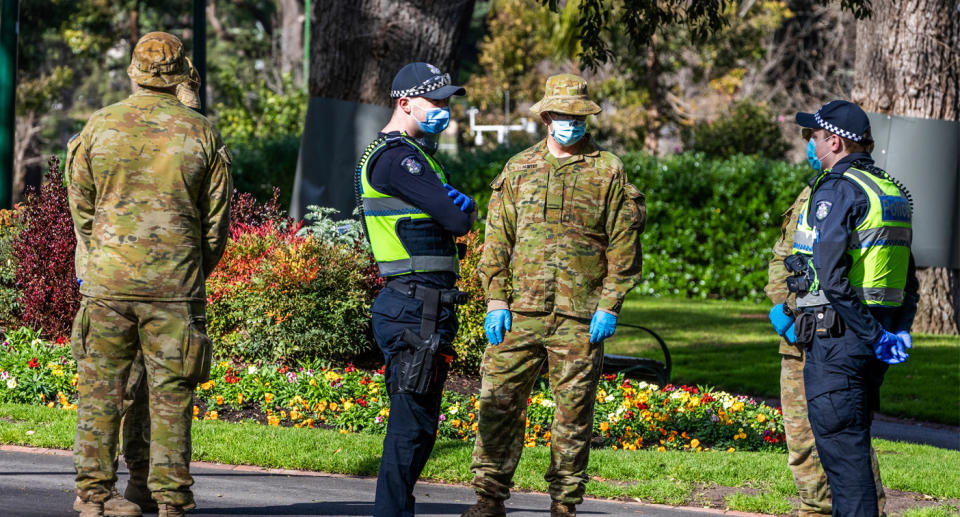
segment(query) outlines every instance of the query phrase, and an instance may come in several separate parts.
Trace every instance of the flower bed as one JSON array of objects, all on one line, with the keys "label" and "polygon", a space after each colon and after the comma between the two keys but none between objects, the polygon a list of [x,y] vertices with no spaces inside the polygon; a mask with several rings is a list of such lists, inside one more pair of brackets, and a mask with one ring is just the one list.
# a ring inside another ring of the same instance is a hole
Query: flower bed
[{"label": "flower bed", "polygon": [[[700,451],[709,449],[730,451],[785,450],[781,411],[751,399],[707,388],[669,385],[662,387],[626,379],[621,375],[606,375],[601,379],[596,396],[593,445],[618,450],[646,448]],[[253,415],[269,425],[333,428],[344,432],[384,433],[389,419],[389,401],[382,371],[364,371],[351,366],[335,370],[318,361],[305,361],[295,368],[284,365],[245,365],[221,362],[213,366],[210,381],[197,386],[194,414],[197,419],[221,419],[221,413]],[[46,343],[28,328],[9,333],[0,354],[0,402],[41,404],[75,410],[77,370],[66,345]],[[476,437],[478,401],[476,395],[445,391],[438,433],[442,438],[470,441]],[[524,445],[528,447],[549,446],[554,404],[545,378],[540,378],[528,400]]]}]

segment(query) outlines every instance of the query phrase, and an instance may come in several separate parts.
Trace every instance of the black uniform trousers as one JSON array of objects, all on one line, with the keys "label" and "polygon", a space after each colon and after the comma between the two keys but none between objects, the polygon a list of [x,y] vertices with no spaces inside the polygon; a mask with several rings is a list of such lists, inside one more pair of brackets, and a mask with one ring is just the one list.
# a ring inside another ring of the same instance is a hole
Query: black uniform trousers
[{"label": "black uniform trousers", "polygon": [[804,370],[805,389],[808,402],[808,413],[818,453],[832,492],[832,515],[848,517],[853,516],[878,517],[876,488],[871,464],[870,441],[872,414],[878,405],[879,391],[887,365],[875,358],[871,346],[864,344],[849,329],[826,337],[816,336],[808,353]]},{"label": "black uniform trousers", "polygon": [[[446,378],[447,367],[440,357],[437,364],[443,364],[428,394],[390,393],[390,412],[378,476],[374,509],[374,517],[406,517],[414,515],[415,499],[413,495],[414,486],[430,455],[435,442],[442,399],[442,388]],[[420,333],[423,302],[387,286],[380,292],[371,309],[374,336],[384,355],[386,382],[389,387],[397,374],[396,354],[407,346],[400,340],[405,328]],[[458,325],[454,307],[441,305],[437,329],[443,344],[450,345],[457,333]]]}]

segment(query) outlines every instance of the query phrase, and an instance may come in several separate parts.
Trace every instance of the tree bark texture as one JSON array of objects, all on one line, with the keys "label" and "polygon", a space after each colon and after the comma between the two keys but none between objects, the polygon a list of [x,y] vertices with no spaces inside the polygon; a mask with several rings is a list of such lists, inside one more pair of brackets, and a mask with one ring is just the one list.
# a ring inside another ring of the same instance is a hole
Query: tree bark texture
[{"label": "tree bark texture", "polygon": [[301,84],[303,52],[303,0],[278,0],[277,4],[278,14],[280,21],[280,65],[281,73],[292,73],[296,84]]},{"label": "tree bark texture", "polygon": [[456,57],[462,36],[466,33],[475,0],[315,0],[312,7],[310,73],[309,90],[311,96],[390,106],[389,90],[394,76],[407,62],[427,61],[452,75],[456,68]]},{"label": "tree bark texture", "polygon": [[[867,111],[903,116],[960,121],[960,12],[955,0],[873,0],[873,18],[860,21],[857,26],[856,76],[852,99]],[[924,268],[917,271],[920,284],[920,299],[913,331],[922,333],[957,334],[960,327],[960,271],[944,268]]]}]

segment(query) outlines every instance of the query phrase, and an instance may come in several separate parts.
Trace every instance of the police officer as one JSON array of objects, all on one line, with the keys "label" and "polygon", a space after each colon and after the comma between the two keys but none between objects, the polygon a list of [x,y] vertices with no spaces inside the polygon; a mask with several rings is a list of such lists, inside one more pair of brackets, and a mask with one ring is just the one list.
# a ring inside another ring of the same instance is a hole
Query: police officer
[{"label": "police officer", "polygon": [[392,118],[366,150],[358,166],[356,178],[365,227],[380,273],[388,282],[371,306],[373,334],[384,355],[386,380],[391,406],[377,483],[374,516],[414,516],[413,488],[434,446],[444,384],[453,353],[452,344],[458,329],[454,304],[465,301],[454,286],[458,276],[459,255],[456,237],[468,233],[478,215],[475,202],[449,185],[442,167],[434,157],[435,137],[447,127],[450,117],[448,98],[466,93],[462,87],[451,85],[450,76],[429,63],[417,62],[404,66],[393,79],[391,94],[395,104]]},{"label": "police officer", "polygon": [[810,199],[801,207],[793,241],[794,254],[785,260],[785,265],[794,275],[787,279],[788,289],[796,294],[797,315],[793,324],[797,342],[807,346],[804,380],[809,417],[819,457],[830,483],[833,516],[878,516],[878,488],[871,466],[870,430],[873,411],[878,407],[879,388],[888,365],[904,362],[912,342],[908,333],[915,315],[917,286],[910,248],[912,237],[912,204],[908,192],[886,172],[875,166],[868,150],[872,147],[869,118],[857,105],[837,99],[821,107],[816,113],[797,113],[796,120],[809,140],[813,155],[824,167],[812,185]]},{"label": "police officer", "polygon": [[[69,141],[67,157],[68,195],[77,238],[76,264],[82,298],[71,336],[72,354],[78,363],[78,413],[74,454],[77,500],[74,507],[84,517],[141,515],[140,507],[117,494],[116,457],[121,415],[144,425],[146,418],[124,404],[124,397],[133,398],[130,371],[141,352],[149,401],[149,453],[141,449],[139,457],[149,456],[149,478],[138,465],[137,477],[149,490],[145,501],[156,500],[160,517],[180,516],[195,506],[189,469],[192,395],[196,385],[209,375],[212,348],[205,331],[205,280],[219,261],[227,242],[231,191],[230,156],[212,122],[186,105],[196,105],[197,76],[177,37],[153,31],[137,42],[127,74],[140,87],[129,98],[95,112],[78,136]],[[136,440],[142,444],[147,433],[139,432]]]},{"label": "police officer", "polygon": [[493,517],[505,515],[505,504],[523,446],[526,400],[545,362],[556,403],[551,431],[551,463],[544,477],[549,484],[552,517],[573,517],[584,493],[597,387],[600,379],[604,339],[613,335],[624,297],[640,280],[642,258],[640,240],[645,221],[644,195],[628,181],[620,158],[598,147],[586,130],[586,118],[602,109],[588,97],[586,80],[570,73],[547,78],[544,98],[530,109],[542,118],[548,137],[510,159],[492,185],[483,255],[478,267],[489,305],[484,327],[490,344],[484,353],[477,436],[471,467],[478,499],[463,517]]}]

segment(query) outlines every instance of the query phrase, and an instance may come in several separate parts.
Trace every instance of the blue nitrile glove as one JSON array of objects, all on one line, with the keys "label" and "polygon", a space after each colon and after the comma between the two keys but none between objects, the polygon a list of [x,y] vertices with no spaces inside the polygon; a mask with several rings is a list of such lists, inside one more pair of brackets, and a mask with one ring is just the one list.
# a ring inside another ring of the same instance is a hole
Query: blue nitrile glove
[{"label": "blue nitrile glove", "polygon": [[797,340],[795,332],[795,325],[792,321],[789,327],[783,335],[784,338],[791,344],[796,344]]},{"label": "blue nitrile glove", "polygon": [[473,200],[468,196],[460,192],[450,185],[448,184],[443,184],[444,188],[448,191],[448,197],[453,198],[453,203],[459,207],[462,212],[468,212],[472,211],[474,204]]},{"label": "blue nitrile glove", "polygon": [[78,278],[77,277],[77,282],[78,286],[82,286],[82,279]]},{"label": "blue nitrile glove", "polygon": [[906,351],[906,349],[912,349],[912,338],[908,331],[899,331],[895,334],[898,340],[897,344],[893,349],[893,354],[904,362],[909,356]]},{"label": "blue nitrile glove", "polygon": [[894,352],[899,343],[902,347],[902,344],[897,336],[883,329],[881,336],[874,344],[874,348],[875,356],[880,360],[888,364],[898,364],[904,362],[904,358]]},{"label": "blue nitrile glove", "polygon": [[499,309],[488,312],[485,319],[484,326],[485,333],[489,343],[492,345],[498,345],[503,341],[504,331],[509,332],[511,329],[511,315],[509,310],[505,309]]},{"label": "blue nitrile glove", "polygon": [[590,326],[590,343],[600,343],[605,339],[611,337],[615,331],[617,320],[617,316],[601,310],[597,310],[592,318]]},{"label": "blue nitrile glove", "polygon": [[[783,304],[778,304],[771,309],[768,315],[768,317],[776,332],[780,336],[784,336],[787,331],[793,327],[795,317],[789,316],[785,313]],[[794,336],[794,343],[795,341],[795,334]]]}]

